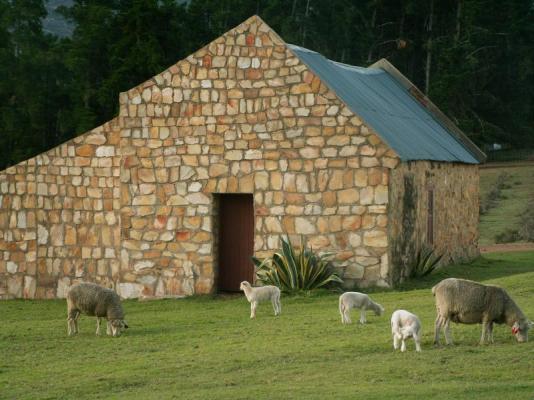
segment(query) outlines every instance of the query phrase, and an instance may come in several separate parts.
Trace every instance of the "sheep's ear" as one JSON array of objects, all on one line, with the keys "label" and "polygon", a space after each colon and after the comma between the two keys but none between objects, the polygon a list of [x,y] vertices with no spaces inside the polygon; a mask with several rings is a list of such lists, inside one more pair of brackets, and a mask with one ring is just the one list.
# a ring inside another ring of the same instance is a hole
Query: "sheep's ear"
[{"label": "sheep's ear", "polygon": [[129,328],[129,326],[126,320],[124,320],[124,328],[127,329]]}]

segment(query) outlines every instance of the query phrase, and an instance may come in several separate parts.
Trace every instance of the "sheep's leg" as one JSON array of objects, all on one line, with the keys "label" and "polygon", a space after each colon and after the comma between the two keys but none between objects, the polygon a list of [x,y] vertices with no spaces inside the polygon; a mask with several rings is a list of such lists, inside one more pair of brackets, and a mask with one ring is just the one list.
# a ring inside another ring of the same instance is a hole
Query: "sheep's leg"
[{"label": "sheep's leg", "polygon": [[256,314],[257,302],[255,301],[254,300],[251,304],[251,314],[250,318],[252,319],[255,318]]},{"label": "sheep's leg", "polygon": [[67,319],[68,323],[68,335],[70,336],[74,335],[74,321],[70,318]]},{"label": "sheep's leg", "polygon": [[96,334],[98,336],[100,335],[100,331],[101,319],[100,317],[97,317]]},{"label": "sheep's leg", "polygon": [[279,308],[278,301],[276,297],[273,297],[272,300],[272,304],[275,316],[279,315]]},{"label": "sheep's leg", "polygon": [[420,342],[421,338],[419,334],[420,333],[414,333],[413,336],[415,343],[416,348],[416,352],[420,352],[421,350]]},{"label": "sheep's leg", "polygon": [[450,319],[447,318],[444,325],[444,329],[446,344],[449,345],[453,345],[453,344],[450,332]]},{"label": "sheep's leg", "polygon": [[344,316],[346,325],[347,324],[351,324],[352,322],[350,315],[350,307],[346,307],[344,310]]},{"label": "sheep's leg", "polygon": [[435,321],[435,330],[434,345],[439,346],[440,338],[441,322],[441,318],[439,314],[438,314]]},{"label": "sheep's leg", "polygon": [[484,320],[482,323],[482,329],[480,341],[480,345],[484,345],[486,340],[487,324],[486,320],[485,322]]},{"label": "sheep's leg", "polygon": [[74,321],[75,331],[76,335],[79,331],[78,326],[78,322],[80,314],[80,312],[76,312],[76,315]]},{"label": "sheep's leg", "polygon": [[398,333],[394,333],[393,336],[393,346],[395,350],[398,350],[399,346],[399,342],[401,338],[399,334]]},{"label": "sheep's leg", "polygon": [[489,322],[488,325],[488,329],[489,339],[490,343],[494,344],[493,333],[493,322]]},{"label": "sheep's leg", "polygon": [[76,321],[79,315],[79,313],[75,310],[69,310],[68,313],[68,320],[67,318],[68,324],[68,335],[71,336],[77,333],[77,330]]},{"label": "sheep's leg", "polygon": [[403,334],[401,342],[401,352],[405,352],[406,350],[405,338]]},{"label": "sheep's leg", "polygon": [[277,304],[277,315],[281,315],[281,306],[280,297],[278,296],[276,300]]},{"label": "sheep's leg", "polygon": [[111,323],[108,319],[107,323],[106,334],[108,335],[112,335]]},{"label": "sheep's leg", "polygon": [[484,320],[482,324],[482,330],[480,344],[482,345],[486,343],[486,342],[490,342],[493,343],[493,322],[491,321],[486,321]]},{"label": "sheep's leg", "polygon": [[360,318],[360,322],[361,324],[365,324],[366,322],[366,308],[364,307],[361,308]]}]

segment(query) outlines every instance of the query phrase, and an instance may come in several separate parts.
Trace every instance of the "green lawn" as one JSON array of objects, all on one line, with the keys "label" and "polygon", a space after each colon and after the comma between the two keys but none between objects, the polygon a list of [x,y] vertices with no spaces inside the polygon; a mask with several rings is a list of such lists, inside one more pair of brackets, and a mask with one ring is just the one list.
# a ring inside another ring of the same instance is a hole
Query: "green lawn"
[{"label": "green lawn", "polygon": [[[270,305],[259,306],[257,320],[248,320],[249,306],[243,296],[209,297],[144,302],[128,301],[124,304],[130,328],[121,338],[95,337],[95,319],[82,316],[79,336],[66,337],[66,301],[0,301],[0,399],[98,399],[103,398],[176,399],[316,399],[339,398],[353,399],[416,398],[420,399],[499,398],[528,398],[534,394],[534,341],[518,345],[506,326],[495,327],[495,345],[478,346],[480,326],[454,325],[452,329],[455,347],[434,349],[432,345],[434,310],[430,287],[445,276],[458,276],[500,284],[508,289],[526,314],[534,317],[534,252],[487,255],[470,265],[449,267],[443,272],[395,291],[374,291],[371,296],[386,307],[386,314],[380,318],[370,314],[366,327],[356,324],[342,326],[337,309],[337,294],[321,292],[312,296],[282,297],[282,316],[274,318]],[[408,342],[408,353],[402,354],[392,350],[389,323],[391,311],[403,307],[421,316],[424,331],[423,353],[415,354],[413,341]]]},{"label": "green lawn", "polygon": [[497,207],[493,208],[486,214],[481,216],[479,225],[480,237],[480,245],[486,245],[495,243],[495,235],[502,233],[507,229],[517,229],[522,223],[520,215],[526,208],[528,204],[528,200],[534,198],[534,166],[523,166],[499,168],[480,168],[480,195],[482,200],[502,172],[507,173],[510,177],[506,182],[510,187],[502,191],[503,198],[498,203]]}]

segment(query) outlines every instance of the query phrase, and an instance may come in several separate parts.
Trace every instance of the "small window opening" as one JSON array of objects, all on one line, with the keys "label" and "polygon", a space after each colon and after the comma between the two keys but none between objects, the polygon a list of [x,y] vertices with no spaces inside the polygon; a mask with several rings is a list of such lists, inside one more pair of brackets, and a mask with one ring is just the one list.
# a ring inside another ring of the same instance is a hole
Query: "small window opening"
[{"label": "small window opening", "polygon": [[428,244],[433,245],[434,243],[434,191],[432,190],[428,190],[428,206],[427,229],[427,240]]}]

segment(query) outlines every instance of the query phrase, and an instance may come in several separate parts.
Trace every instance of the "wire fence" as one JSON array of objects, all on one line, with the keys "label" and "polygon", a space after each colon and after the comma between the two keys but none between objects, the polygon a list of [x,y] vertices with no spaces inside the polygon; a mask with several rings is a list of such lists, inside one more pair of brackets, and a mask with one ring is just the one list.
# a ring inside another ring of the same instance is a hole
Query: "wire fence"
[{"label": "wire fence", "polygon": [[494,150],[490,150],[486,151],[487,158],[487,162],[503,162],[526,161],[534,161],[534,148],[525,148],[523,149],[512,149]]}]

